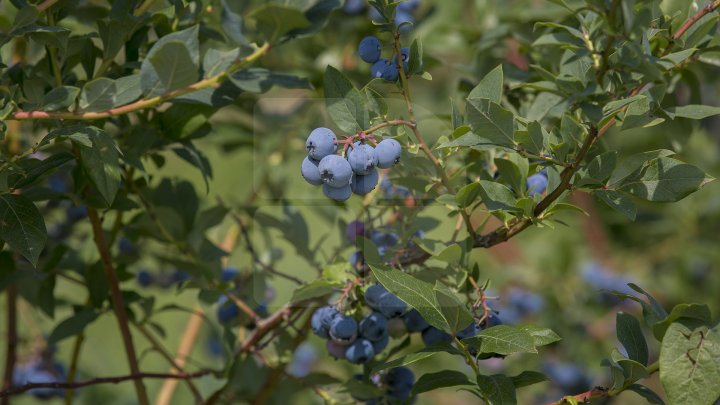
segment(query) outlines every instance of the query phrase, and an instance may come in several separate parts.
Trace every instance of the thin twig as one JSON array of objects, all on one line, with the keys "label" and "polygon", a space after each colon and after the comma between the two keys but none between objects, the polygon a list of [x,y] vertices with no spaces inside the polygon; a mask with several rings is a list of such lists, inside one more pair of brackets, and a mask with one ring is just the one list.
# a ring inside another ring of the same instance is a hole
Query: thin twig
[{"label": "thin twig", "polygon": [[[18,340],[17,329],[17,286],[11,285],[6,289],[7,307],[7,320],[6,318],[7,328],[6,355],[2,389],[6,390],[12,387],[14,373],[17,353],[17,344]],[[10,402],[8,398],[3,398],[2,405],[9,405]]]}]

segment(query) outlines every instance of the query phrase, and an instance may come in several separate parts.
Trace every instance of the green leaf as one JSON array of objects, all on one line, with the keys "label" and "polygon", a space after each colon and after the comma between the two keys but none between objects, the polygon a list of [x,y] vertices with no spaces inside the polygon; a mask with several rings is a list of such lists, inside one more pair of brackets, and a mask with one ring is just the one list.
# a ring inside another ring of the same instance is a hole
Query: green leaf
[{"label": "green leaf", "polygon": [[504,375],[493,375],[489,376],[485,375],[477,375],[477,383],[478,387],[488,401],[488,405],[512,405],[517,404],[515,388],[511,379]]},{"label": "green leaf", "polygon": [[370,374],[374,374],[383,370],[402,366],[406,366],[428,358],[440,352],[447,352],[455,355],[462,356],[462,352],[452,346],[449,345],[445,346],[434,346],[426,347],[416,352],[397,358],[393,360],[373,367]]},{"label": "green leaf", "polygon": [[533,371],[524,371],[519,374],[515,376],[510,377],[511,380],[516,389],[544,382],[549,381],[548,377],[543,374],[539,372]]},{"label": "green leaf", "polygon": [[35,267],[39,257],[45,245],[47,234],[43,217],[35,205],[30,200],[23,196],[11,194],[0,195],[0,238],[15,251],[24,257]]},{"label": "green leaf", "polygon": [[53,89],[44,96],[42,109],[45,111],[55,111],[67,109],[73,105],[77,97],[80,92],[79,88],[71,86],[62,86]]},{"label": "green leaf", "polygon": [[602,185],[606,183],[611,176],[617,165],[617,151],[609,151],[597,156],[588,164],[586,174],[576,185],[576,187],[581,187],[585,185]]},{"label": "green leaf", "polygon": [[478,335],[463,340],[463,342],[470,345],[481,353],[497,353],[502,355],[506,355],[516,353],[537,353],[533,336],[527,331],[520,328],[506,325],[498,325],[481,331]]},{"label": "green leaf", "polygon": [[631,156],[623,160],[613,173],[609,182],[610,185],[614,187],[620,182],[632,174],[644,165],[646,161],[648,161],[658,157],[664,157],[671,156],[675,154],[672,150],[657,150],[639,153]]},{"label": "green leaf", "polygon": [[49,175],[53,170],[74,159],[74,157],[71,153],[60,152],[52,155],[44,160],[32,159],[24,159],[18,162],[16,167],[19,168],[20,173],[13,173],[9,175],[7,180],[8,186],[12,189],[18,189],[29,186]]},{"label": "green leaf", "polygon": [[256,9],[247,16],[256,20],[257,27],[262,31],[267,41],[272,43],[286,33],[292,30],[306,28],[311,25],[302,11],[296,8],[279,4],[268,3]]},{"label": "green leaf", "polygon": [[632,221],[634,221],[636,217],[637,209],[632,199],[625,194],[614,190],[597,189],[592,191],[592,194],[612,208],[624,215]]},{"label": "green leaf", "polygon": [[130,103],[136,100],[142,96],[141,77],[139,73],[118,78],[115,82],[116,89],[114,98],[113,107],[119,107]]},{"label": "green leaf", "polygon": [[237,48],[227,51],[222,51],[214,49],[208,49],[203,58],[203,76],[207,78],[215,76],[227,71],[240,56],[240,50]]},{"label": "green leaf", "polygon": [[423,49],[422,44],[417,38],[412,41],[409,53],[408,68],[409,74],[422,74],[424,70],[423,55]]},{"label": "green leaf", "polygon": [[471,183],[464,186],[458,190],[456,196],[455,194],[455,199],[459,207],[464,208],[472,205],[477,198],[479,194],[479,189],[480,185],[477,183]]},{"label": "green leaf", "polygon": [[688,318],[697,320],[705,324],[709,324],[711,321],[711,313],[709,307],[703,304],[692,304],[685,303],[676,305],[664,319],[653,325],[653,335],[661,342],[667,330],[671,324],[681,318]]},{"label": "green leaf", "polygon": [[222,0],[221,3],[221,24],[224,32],[229,39],[236,45],[250,45],[243,34],[244,21],[242,15],[242,8],[245,4],[241,2]]},{"label": "green leaf", "polygon": [[467,98],[471,102],[479,101],[481,99],[485,99],[497,104],[501,103],[503,91],[503,74],[502,65],[498,65],[494,69],[484,76],[482,80],[472,89]]},{"label": "green leaf", "polygon": [[670,404],[713,404],[720,396],[720,360],[720,327],[710,329],[698,320],[685,318],[672,323],[669,327],[662,341],[659,360],[660,370],[660,380],[667,395]]},{"label": "green leaf", "polygon": [[475,134],[485,140],[493,144],[514,148],[514,117],[513,113],[505,109],[498,104],[486,99],[469,99],[466,108],[466,119]]},{"label": "green leaf", "polygon": [[646,325],[651,326],[665,319],[668,315],[664,308],[657,302],[653,296],[637,285],[633,283],[628,283],[628,286],[635,291],[643,295],[648,299],[649,303],[637,298],[636,299],[641,305],[643,309],[643,315]]},{"label": "green leaf", "polygon": [[636,393],[646,399],[648,403],[656,405],[665,405],[664,401],[660,397],[660,396],[653,391],[647,387],[639,384],[632,384],[626,389]]},{"label": "green leaf", "polygon": [[423,281],[403,272],[377,264],[374,264],[368,261],[370,267],[374,275],[381,284],[388,290],[397,296],[406,303],[417,310],[428,323],[433,326],[446,332],[451,333],[452,331],[447,321],[436,300],[433,285]]},{"label": "green leaf", "polygon": [[534,344],[537,347],[548,345],[556,342],[562,340],[562,338],[550,329],[533,325],[522,325],[518,327],[522,330],[528,332],[532,336]]},{"label": "green leaf", "polygon": [[349,134],[353,134],[361,131],[369,127],[369,114],[365,99],[362,94],[358,91],[344,74],[331,66],[327,66],[323,79],[325,95],[324,96],[328,112],[335,123],[341,130]]},{"label": "green leaf", "polygon": [[465,374],[458,371],[450,370],[445,370],[437,372],[424,374],[416,381],[412,389],[413,395],[417,395],[426,392],[441,388],[463,385],[473,385]]},{"label": "green leaf", "polygon": [[647,162],[643,167],[623,181],[619,189],[650,201],[665,202],[672,202],[679,201],[714,179],[696,167],[674,159],[665,157],[660,157]]},{"label": "green leaf", "polygon": [[12,31],[10,35],[17,36],[28,36],[33,41],[43,46],[49,46],[60,49],[64,51],[67,48],[68,40],[71,30],[67,28],[58,26],[42,26],[34,24],[31,24]]},{"label": "green leaf", "polygon": [[81,111],[86,112],[93,112],[104,111],[113,108],[115,104],[116,85],[114,81],[107,78],[101,77],[86,83],[82,90],[79,100],[79,106]]},{"label": "green leaf", "polygon": [[535,155],[540,155],[543,153],[545,141],[548,137],[547,133],[539,122],[533,121],[528,124],[527,131],[520,131],[516,132],[515,136],[518,143],[520,145],[528,152]]},{"label": "green leaf", "polygon": [[97,319],[98,315],[93,309],[86,309],[76,313],[58,324],[53,330],[48,338],[48,343],[57,343],[66,338],[77,335],[83,331],[87,326]]},{"label": "green leaf", "polygon": [[311,86],[307,79],[300,78],[289,74],[273,72],[263,68],[252,68],[239,71],[231,75],[230,79],[235,86],[245,91],[257,93],[263,93],[268,91],[274,86],[278,86],[289,89],[311,89]]},{"label": "green leaf", "polygon": [[293,293],[290,303],[297,303],[308,300],[313,298],[317,298],[329,295],[334,292],[337,288],[342,287],[342,283],[332,282],[321,279],[310,281],[312,282],[299,286]]},{"label": "green leaf", "polygon": [[698,120],[706,118],[720,114],[720,107],[701,105],[684,105],[686,106],[668,107],[665,110],[671,118],[686,118]]},{"label": "green leaf", "polygon": [[[434,287],[435,299],[441,312],[447,322],[449,328],[454,334],[470,325],[474,320],[473,316],[462,301],[458,298],[454,292],[440,282],[436,282]],[[452,245],[459,247],[458,245]]]},{"label": "green leaf", "polygon": [[623,312],[618,312],[616,316],[616,328],[617,338],[626,350],[630,359],[634,360],[643,365],[647,365],[649,356],[647,343],[641,329],[639,321],[631,315]]},{"label": "green leaf", "polygon": [[141,86],[143,93],[148,97],[158,96],[177,88],[191,84],[197,80],[199,73],[199,50],[198,33],[199,27],[196,25],[184,30],[172,33],[161,38],[155,43],[142,63],[141,68]]},{"label": "green leaf", "polygon": [[497,167],[501,177],[514,189],[519,191],[522,196],[524,193],[526,182],[526,176],[528,172],[528,163],[526,159],[520,157],[516,154],[511,154],[504,158],[495,158],[494,162]]},{"label": "green leaf", "polygon": [[120,185],[121,177],[121,171],[119,163],[119,154],[116,143],[111,136],[99,128],[93,127],[86,127],[82,130],[88,134],[92,142],[92,147],[77,142],[80,153],[82,165],[92,182],[100,193],[108,206],[112,205]]},{"label": "green leaf", "polygon": [[516,200],[512,191],[504,185],[486,180],[480,180],[480,194],[483,202],[489,211],[508,211],[515,212],[520,211],[516,206]]}]

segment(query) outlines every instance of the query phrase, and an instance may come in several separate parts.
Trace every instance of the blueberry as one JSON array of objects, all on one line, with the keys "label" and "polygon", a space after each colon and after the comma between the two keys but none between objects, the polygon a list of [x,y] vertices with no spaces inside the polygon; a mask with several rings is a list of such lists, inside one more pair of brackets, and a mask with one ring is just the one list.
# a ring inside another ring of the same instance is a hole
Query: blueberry
[{"label": "blueberry", "polygon": [[329,338],[329,332],[333,319],[339,314],[335,308],[328,306],[317,309],[313,314],[311,320],[311,328],[315,334],[323,338]]},{"label": "blueberry", "polygon": [[330,155],[323,158],[320,162],[318,167],[320,172],[321,178],[324,184],[336,188],[342,188],[349,185],[353,173],[350,164],[347,160],[337,155]]},{"label": "blueberry", "polygon": [[383,139],[377,146],[375,150],[378,160],[378,168],[390,168],[399,162],[402,150],[400,143],[394,139]]},{"label": "blueberry", "polygon": [[370,69],[371,75],[374,78],[382,78],[383,74],[383,72],[387,63],[389,63],[388,59],[384,58],[382,58],[376,62],[372,65]]},{"label": "blueberry", "polygon": [[331,187],[327,184],[323,184],[322,190],[324,195],[329,198],[340,202],[345,201],[351,197],[352,193],[352,188],[350,184],[347,185],[340,188]]},{"label": "blueberry", "polygon": [[301,175],[306,181],[312,185],[322,185],[322,180],[318,166],[320,162],[306,156],[303,161],[301,167]]},{"label": "blueberry", "polygon": [[239,271],[235,268],[230,267],[226,268],[222,269],[221,277],[221,281],[224,282],[228,282],[232,281],[238,277],[239,273]]},{"label": "blueberry", "polygon": [[377,170],[372,170],[368,175],[362,175],[354,174],[353,179],[351,184],[351,188],[354,193],[360,195],[365,195],[369,193],[374,190],[378,183],[379,175]]},{"label": "blueberry", "polygon": [[218,301],[218,307],[216,313],[218,320],[221,324],[229,324],[235,320],[239,317],[240,313],[239,309],[235,303],[230,300],[223,294]]},{"label": "blueberry", "polygon": [[481,329],[485,329],[491,327],[492,327],[504,324],[503,323],[499,317],[497,315],[493,314],[489,314],[487,318],[482,321],[480,325],[479,325]]},{"label": "blueberry", "polygon": [[399,367],[390,369],[385,377],[385,382],[388,388],[388,394],[394,398],[405,401],[408,398],[415,381],[414,373],[408,367]]},{"label": "blueberry", "polygon": [[396,246],[399,241],[399,237],[396,233],[377,230],[372,230],[370,234],[370,239],[376,246],[383,247],[391,247]]},{"label": "blueberry", "polygon": [[336,342],[329,339],[326,343],[326,347],[329,354],[336,359],[345,359],[346,355],[347,346],[340,343],[341,342]]},{"label": "blueberry", "polygon": [[358,47],[358,54],[362,60],[368,63],[373,63],[377,62],[380,57],[381,53],[382,44],[376,37],[372,36],[367,36],[361,40]]},{"label": "blueberry", "polygon": [[83,219],[87,216],[87,210],[86,206],[82,205],[80,206],[74,206],[67,209],[66,214],[67,220],[72,223],[77,222]]},{"label": "blueberry", "polygon": [[[26,376],[26,383],[48,383],[63,382],[58,377],[49,371],[36,367],[27,371]],[[63,396],[63,389],[44,387],[42,388],[36,388],[29,390],[29,393],[40,399],[49,399],[55,396]]]},{"label": "blueberry", "polygon": [[546,175],[542,173],[535,173],[527,178],[527,184],[528,194],[531,196],[544,193],[546,191],[548,184],[548,180]]},{"label": "blueberry", "polygon": [[363,221],[356,220],[349,223],[346,228],[346,236],[350,243],[354,243],[359,236],[365,236],[365,225]]},{"label": "blueberry", "polygon": [[341,314],[334,317],[329,328],[329,334],[332,339],[336,341],[347,342],[353,341],[357,337],[358,327],[358,323],[352,318]]},{"label": "blueberry", "polygon": [[65,180],[61,177],[56,175],[52,175],[48,180],[48,183],[50,190],[56,193],[63,193],[67,191],[67,186]]},{"label": "blueberry", "polygon": [[403,69],[406,74],[408,73],[408,69],[409,63],[410,52],[409,48],[404,47],[406,48],[401,48],[399,61],[397,60],[398,58],[396,57],[396,61],[398,64],[402,63]]},{"label": "blueberry", "polygon": [[462,330],[457,333],[457,337],[462,340],[463,339],[469,338],[477,335],[482,329],[482,327],[473,321],[472,323]]},{"label": "blueberry", "polygon": [[361,337],[373,341],[377,341],[382,339],[388,335],[387,320],[382,313],[374,312],[361,320],[359,327]]},{"label": "blueberry", "polygon": [[365,363],[372,359],[375,354],[372,343],[366,339],[358,339],[348,347],[345,353],[347,360],[355,364],[360,364]]},{"label": "blueberry", "polygon": [[452,340],[452,336],[448,334],[443,331],[431,326],[422,332],[422,339],[424,343],[428,346],[441,343],[450,343]]},{"label": "blueberry", "polygon": [[421,332],[431,326],[424,319],[417,310],[413,309],[405,314],[404,314],[402,318],[404,322],[408,332]]},{"label": "blueberry", "polygon": [[387,81],[396,81],[399,75],[398,70],[396,65],[386,58],[381,58],[371,66],[371,73],[372,77],[377,78],[381,78]]},{"label": "blueberry", "polygon": [[321,127],[313,130],[307,139],[306,144],[307,154],[309,157],[318,161],[329,155],[334,154],[337,150],[337,139],[333,131],[327,128]]},{"label": "blueberry", "polygon": [[398,297],[391,293],[387,293],[380,299],[379,306],[380,312],[388,318],[392,318],[401,316],[405,312],[407,308],[407,304],[398,298]]},{"label": "blueberry", "polygon": [[400,27],[399,31],[403,33],[410,31],[412,27],[415,22],[414,18],[410,12],[398,9],[395,16],[395,22],[396,26]]},{"label": "blueberry", "polygon": [[175,283],[181,283],[186,281],[190,279],[190,275],[186,272],[185,271],[177,270],[172,275],[172,281]]},{"label": "blueberry", "polygon": [[389,335],[385,334],[384,337],[378,340],[372,342],[373,349],[376,354],[380,353],[388,346],[389,342]]},{"label": "blueberry", "polygon": [[362,277],[366,276],[368,274],[369,268],[365,262],[363,255],[361,251],[356,251],[351,255],[350,259],[350,263],[354,270]]},{"label": "blueberry", "polygon": [[118,242],[118,246],[120,254],[125,255],[135,255],[138,253],[138,249],[136,245],[131,241],[125,237],[121,237]]},{"label": "blueberry", "polygon": [[417,8],[419,7],[421,0],[407,0],[398,4],[397,9],[405,12],[409,12],[413,11]]},{"label": "blueberry", "polygon": [[223,356],[224,351],[222,342],[216,337],[211,337],[207,342],[207,351],[214,357],[219,357]]},{"label": "blueberry", "polygon": [[365,292],[364,296],[366,304],[372,309],[379,310],[380,302],[384,295],[388,294],[388,291],[382,285],[378,284],[374,284],[368,288]]},{"label": "blueberry", "polygon": [[343,8],[343,12],[350,15],[355,15],[361,13],[365,8],[365,0],[346,0]]},{"label": "blueberry", "polygon": [[154,279],[153,275],[149,272],[145,270],[142,270],[137,273],[137,281],[139,285],[143,287],[147,287],[151,285],[153,283]]},{"label": "blueberry", "polygon": [[366,175],[372,172],[377,165],[378,161],[374,148],[367,144],[363,144],[356,142],[353,147],[348,150],[347,155],[347,159],[353,171],[359,175]]},{"label": "blueberry", "polygon": [[306,376],[310,373],[313,366],[318,361],[318,354],[315,348],[307,342],[300,345],[293,354],[292,360],[286,369],[287,373],[295,377],[301,378]]}]

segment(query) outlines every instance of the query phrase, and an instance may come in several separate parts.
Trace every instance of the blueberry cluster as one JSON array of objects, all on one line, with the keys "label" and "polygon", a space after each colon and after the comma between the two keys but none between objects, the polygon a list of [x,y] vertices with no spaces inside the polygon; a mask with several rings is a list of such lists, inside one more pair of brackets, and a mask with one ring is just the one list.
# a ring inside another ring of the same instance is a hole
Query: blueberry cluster
[{"label": "blueberry cluster", "polygon": [[[17,366],[14,371],[13,378],[13,385],[20,386],[30,383],[59,383],[67,381],[65,367],[50,357],[41,357],[43,358],[34,359],[22,365]],[[39,399],[48,400],[57,397],[64,397],[65,393],[64,389],[58,388],[43,387],[41,388],[34,388],[28,391],[32,395]]]},{"label": "blueberry cluster", "polygon": [[546,191],[548,184],[547,169],[543,169],[543,170],[537,173],[533,174],[528,177],[526,181],[527,185],[528,195],[533,196],[542,194]]},{"label": "blueberry cluster", "polygon": [[374,312],[363,318],[359,323],[353,318],[337,311],[334,307],[328,306],[318,309],[312,314],[311,327],[314,333],[322,338],[328,339],[327,344],[328,353],[336,359],[345,359],[354,364],[362,364],[368,362],[378,353],[385,349],[389,341],[387,325],[387,320],[382,314]]},{"label": "blueberry cluster", "polygon": [[[384,397],[371,399],[366,401],[366,405],[377,405],[389,403],[405,403],[410,397],[415,381],[414,373],[407,367],[402,366],[390,369],[382,376],[377,380],[378,386],[384,389]],[[362,376],[356,376],[356,378],[362,378]]]},{"label": "blueberry cluster", "polygon": [[370,69],[372,78],[381,78],[387,81],[393,82],[398,80],[399,76],[399,71],[401,64],[405,74],[408,74],[408,63],[410,55],[409,48],[401,48],[401,60],[397,60],[397,56],[390,58],[382,58],[382,44],[379,39],[374,36],[366,36],[360,42],[358,46],[358,53],[361,59],[367,63],[372,64]]},{"label": "blueberry cluster", "polygon": [[336,154],[338,147],[337,137],[331,129],[321,127],[313,130],[306,141],[307,156],[303,161],[301,167],[301,173],[304,179],[309,183],[317,186],[322,185],[323,192],[327,197],[337,201],[345,201],[354,193],[360,195],[368,194],[377,186],[379,178],[378,168],[383,169],[392,167],[399,162],[402,149],[400,143],[393,139],[383,139],[374,148],[363,139],[355,142],[348,148],[345,158]]}]

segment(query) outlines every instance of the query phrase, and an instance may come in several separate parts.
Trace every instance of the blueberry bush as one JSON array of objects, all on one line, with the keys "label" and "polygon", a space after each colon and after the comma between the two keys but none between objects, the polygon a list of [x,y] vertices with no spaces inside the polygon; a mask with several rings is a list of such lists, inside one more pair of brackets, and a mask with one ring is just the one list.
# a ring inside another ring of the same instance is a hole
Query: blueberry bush
[{"label": "blueberry bush", "polygon": [[254,403],[347,403],[626,404],[713,405],[720,401],[720,329],[717,319],[720,272],[718,191],[711,173],[720,173],[719,0],[511,0],[501,1],[359,0],[11,0],[0,4],[0,290],[3,294],[0,403]]}]

